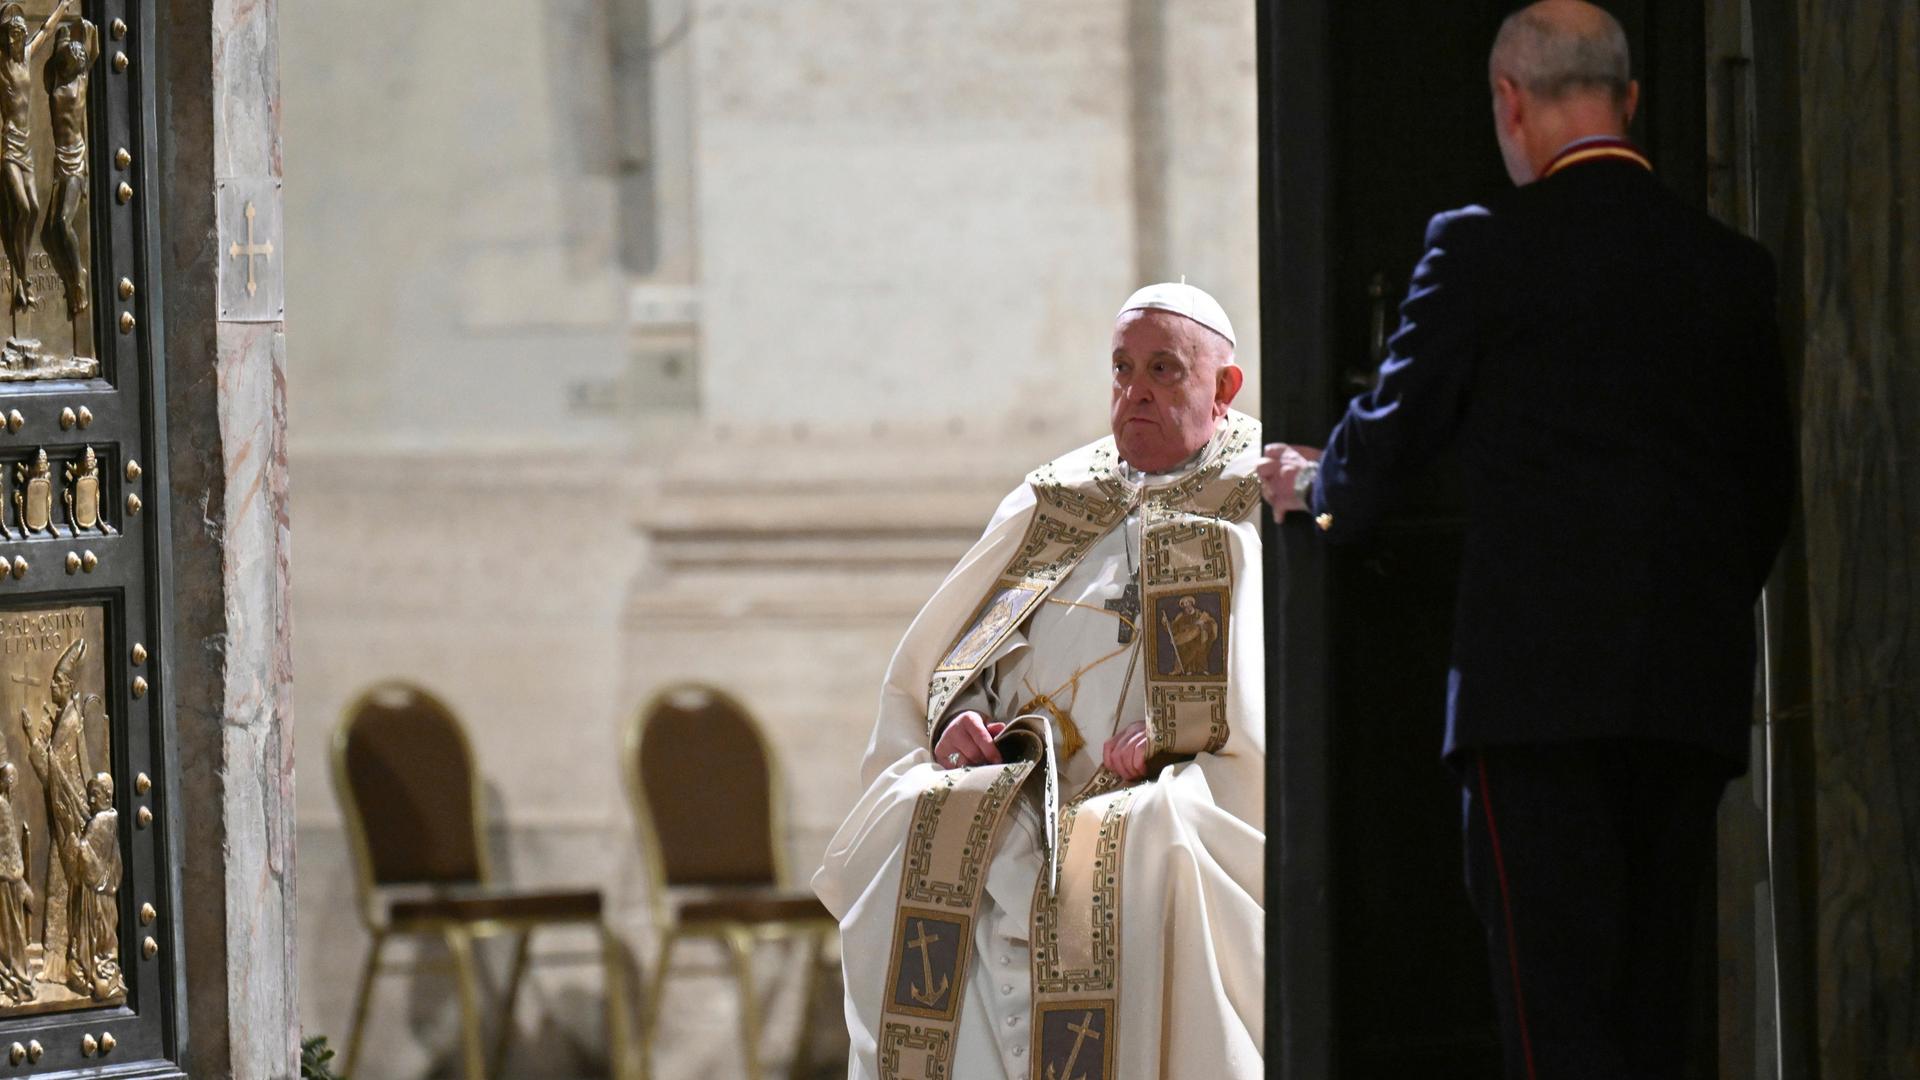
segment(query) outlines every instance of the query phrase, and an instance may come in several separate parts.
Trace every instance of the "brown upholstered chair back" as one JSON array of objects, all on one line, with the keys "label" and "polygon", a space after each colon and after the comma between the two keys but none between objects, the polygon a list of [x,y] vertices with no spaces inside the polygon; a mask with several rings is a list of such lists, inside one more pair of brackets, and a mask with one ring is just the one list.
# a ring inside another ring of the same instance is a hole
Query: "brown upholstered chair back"
[{"label": "brown upholstered chair back", "polygon": [[641,787],[643,813],[649,815],[665,885],[774,885],[779,877],[772,812],[774,805],[772,764],[757,724],[741,704],[718,688],[688,683],[665,688],[641,711],[638,735],[629,745],[639,756],[633,775]]},{"label": "brown upholstered chair back", "polygon": [[370,688],[348,708],[335,739],[336,781],[350,829],[358,827],[370,865],[373,885],[474,883],[485,879],[475,800],[477,779],[469,745],[459,722],[446,705],[423,688],[392,681]]}]

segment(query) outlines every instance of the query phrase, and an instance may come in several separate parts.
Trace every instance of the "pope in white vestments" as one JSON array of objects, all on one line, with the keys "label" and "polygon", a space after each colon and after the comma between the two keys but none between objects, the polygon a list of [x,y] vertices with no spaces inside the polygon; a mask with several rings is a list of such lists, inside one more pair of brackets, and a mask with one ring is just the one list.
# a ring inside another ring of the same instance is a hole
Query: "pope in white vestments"
[{"label": "pope in white vestments", "polygon": [[983,534],[918,615],[891,662],[863,771],[864,793],[831,842],[813,887],[841,923],[852,1077],[1069,1080],[1262,1076],[1264,722],[1257,422],[1229,408],[1242,383],[1226,313],[1200,289],[1168,283],[1139,290],[1122,309],[1114,331],[1112,435],[1040,468],[1004,500]]}]

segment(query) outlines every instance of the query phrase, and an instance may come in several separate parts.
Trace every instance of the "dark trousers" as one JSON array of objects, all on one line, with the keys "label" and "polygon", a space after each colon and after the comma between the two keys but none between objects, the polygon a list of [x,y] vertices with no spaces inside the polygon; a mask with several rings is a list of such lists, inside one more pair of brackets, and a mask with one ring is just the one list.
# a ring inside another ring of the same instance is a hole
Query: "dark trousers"
[{"label": "dark trousers", "polygon": [[1676,744],[1618,741],[1467,750],[1458,761],[1465,787],[1466,864],[1470,895],[1484,925],[1509,1080],[1612,1080],[1681,1077],[1686,1058],[1696,905],[1712,873],[1717,805],[1732,770],[1707,752]]}]

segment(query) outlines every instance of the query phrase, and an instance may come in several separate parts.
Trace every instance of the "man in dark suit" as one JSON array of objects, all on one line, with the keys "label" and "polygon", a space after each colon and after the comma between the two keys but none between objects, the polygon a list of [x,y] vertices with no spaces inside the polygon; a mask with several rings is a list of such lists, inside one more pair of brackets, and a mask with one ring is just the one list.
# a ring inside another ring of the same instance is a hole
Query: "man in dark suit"
[{"label": "man in dark suit", "polygon": [[1455,626],[1444,755],[1464,781],[1468,886],[1486,930],[1510,1078],[1679,1076],[1687,1035],[1687,976],[1698,890],[1711,872],[1717,802],[1728,780],[1745,770],[1755,665],[1754,605],[1784,536],[1794,489],[1790,430],[1771,261],[1762,248],[1669,194],[1624,134],[1637,102],[1623,31],[1607,13],[1577,0],[1545,0],[1508,18],[1489,61],[1496,132],[1515,190],[1434,218],[1375,389],[1353,400],[1324,451],[1271,445],[1261,473],[1274,511],[1306,510],[1330,542],[1361,538],[1392,504],[1397,484],[1447,444],[1459,448],[1468,516]]}]

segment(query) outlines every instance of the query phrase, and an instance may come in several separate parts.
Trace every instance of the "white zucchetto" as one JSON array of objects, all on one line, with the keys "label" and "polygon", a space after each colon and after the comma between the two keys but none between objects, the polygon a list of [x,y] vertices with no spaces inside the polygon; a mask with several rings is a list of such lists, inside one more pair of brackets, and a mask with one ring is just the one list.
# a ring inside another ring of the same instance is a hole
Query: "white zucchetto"
[{"label": "white zucchetto", "polygon": [[1141,309],[1154,309],[1167,311],[1187,318],[1221,335],[1232,345],[1237,345],[1231,323],[1221,305],[1207,292],[1183,282],[1172,282],[1149,285],[1136,291],[1121,308],[1119,314]]}]

